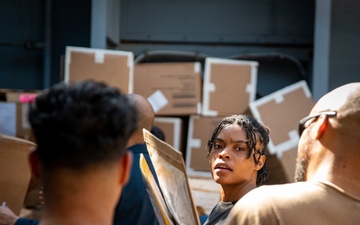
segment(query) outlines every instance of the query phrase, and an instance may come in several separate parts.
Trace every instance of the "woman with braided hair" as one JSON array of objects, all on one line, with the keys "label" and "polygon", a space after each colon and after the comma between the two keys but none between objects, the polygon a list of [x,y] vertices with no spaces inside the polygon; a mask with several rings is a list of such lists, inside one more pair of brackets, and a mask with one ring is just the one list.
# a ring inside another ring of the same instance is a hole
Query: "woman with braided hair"
[{"label": "woman with braided hair", "polygon": [[266,180],[269,172],[266,168],[266,158],[265,153],[267,145],[269,141],[269,129],[250,116],[246,115],[234,115],[223,118],[213,132],[212,136],[207,145],[208,154],[212,177],[216,183],[220,184],[220,201],[212,210],[207,220],[204,224],[207,225],[221,224],[225,223],[226,218],[235,203],[248,192],[263,184]]}]

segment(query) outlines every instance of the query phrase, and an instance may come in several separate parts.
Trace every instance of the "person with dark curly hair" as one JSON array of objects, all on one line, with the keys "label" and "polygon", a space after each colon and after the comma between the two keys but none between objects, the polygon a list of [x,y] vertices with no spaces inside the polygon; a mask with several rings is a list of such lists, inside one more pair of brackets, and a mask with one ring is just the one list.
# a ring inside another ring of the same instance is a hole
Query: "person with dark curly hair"
[{"label": "person with dark curly hair", "polygon": [[57,224],[68,225],[72,224],[97,225],[111,225],[115,207],[123,188],[129,179],[132,162],[132,153],[126,150],[128,140],[137,127],[137,112],[126,96],[117,89],[100,82],[90,81],[83,81],[72,85],[60,84],[55,85],[40,95],[36,99],[30,106],[29,119],[37,144],[37,149],[31,153],[29,157],[31,168],[34,174],[40,178],[43,186],[44,198],[46,203],[43,207],[40,225]]},{"label": "person with dark curly hair", "polygon": [[227,217],[234,204],[248,192],[263,184],[266,180],[269,172],[266,166],[266,157],[265,153],[269,139],[269,129],[265,126],[261,124],[254,118],[248,115],[234,115],[223,118],[213,132],[212,136],[207,145],[208,155],[211,168],[211,173],[213,178],[216,183],[220,184],[220,202],[214,207],[209,215],[207,221],[203,224],[208,225],[221,224],[225,223]]},{"label": "person with dark curly hair", "polygon": [[[149,197],[147,192],[145,183],[142,177],[139,165],[140,154],[143,154],[157,182],[157,177],[154,169],[145,143],[143,137],[142,129],[144,128],[154,133],[154,135],[160,138],[164,138],[165,135],[159,136],[161,130],[158,127],[156,131],[152,130],[155,116],[154,112],[150,103],[143,96],[136,94],[128,94],[127,97],[129,104],[136,109],[137,128],[128,140],[127,145],[127,150],[133,154],[133,161],[130,178],[126,185],[122,187],[122,193],[117,205],[116,206],[112,225],[125,224],[149,224],[154,225],[159,224]],[[25,218],[21,218],[17,216],[8,208],[4,208],[0,207],[0,224],[19,225],[38,225],[39,221]],[[47,200],[45,204],[49,204]]]}]

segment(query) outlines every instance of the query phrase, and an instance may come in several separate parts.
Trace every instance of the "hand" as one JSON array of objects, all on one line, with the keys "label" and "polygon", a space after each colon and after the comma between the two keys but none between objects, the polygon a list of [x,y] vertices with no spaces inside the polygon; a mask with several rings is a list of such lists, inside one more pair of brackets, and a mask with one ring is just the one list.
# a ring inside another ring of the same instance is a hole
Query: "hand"
[{"label": "hand", "polygon": [[7,207],[8,206],[2,207],[0,205],[0,224],[3,225],[14,225],[17,220],[19,217],[16,215],[15,215],[13,211]]}]

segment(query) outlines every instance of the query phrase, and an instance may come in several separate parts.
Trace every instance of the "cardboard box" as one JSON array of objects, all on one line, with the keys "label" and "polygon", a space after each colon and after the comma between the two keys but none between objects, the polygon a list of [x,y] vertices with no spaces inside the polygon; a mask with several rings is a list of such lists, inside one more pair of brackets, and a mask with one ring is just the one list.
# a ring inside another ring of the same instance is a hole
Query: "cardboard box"
[{"label": "cardboard box", "polygon": [[206,214],[208,214],[209,215],[214,206],[220,201],[220,185],[215,182],[212,178],[197,178],[189,177],[189,183],[193,196],[196,206],[200,206],[205,210]]},{"label": "cardboard box", "polygon": [[0,90],[1,97],[3,95],[2,101],[0,101],[0,133],[6,134],[11,136],[15,136],[17,137],[35,142],[28,119],[28,113],[29,107],[28,103],[34,100],[37,96],[43,92],[39,90],[25,91],[12,90],[8,89],[9,90]]},{"label": "cardboard box", "polygon": [[254,61],[248,61],[224,59],[212,58],[206,58],[205,63],[203,89],[202,110],[201,115],[208,116],[226,116],[234,114],[242,114],[247,108],[250,102],[254,101],[256,96],[257,72],[258,63]]},{"label": "cardboard box", "polygon": [[296,163],[297,153],[297,149],[298,145],[297,145],[290,147],[290,148],[283,152],[279,159],[280,162],[284,170],[284,174],[288,182],[294,182]]},{"label": "cardboard box", "polygon": [[[11,136],[16,137],[23,139],[28,140],[35,143],[36,142],[28,120],[28,113],[29,107],[28,103],[34,100],[37,96],[44,91],[38,90],[27,90],[27,91],[8,89],[2,89],[0,92],[1,99],[0,104],[0,133]],[[24,207],[30,207],[32,208],[40,206],[39,193],[41,186],[40,182],[32,173],[31,175],[28,188],[25,196],[24,203]]]},{"label": "cardboard box", "polygon": [[262,98],[250,103],[250,109],[255,118],[270,128],[270,139],[268,147],[270,154],[275,154],[279,158],[283,165],[285,172],[290,180],[293,181],[295,167],[296,151],[299,139],[298,132],[298,124],[299,120],[308,115],[314,105],[314,101],[312,100],[311,93],[305,81],[300,81],[275,92]]},{"label": "cardboard box", "polygon": [[152,63],[136,64],[134,67],[134,92],[147,98],[151,104],[157,116],[168,116],[191,115],[195,115],[200,114],[201,104],[201,66],[199,62],[195,62],[193,63]]},{"label": "cardboard box", "polygon": [[[28,162],[28,155],[31,150],[35,145],[34,143],[18,138],[0,134],[0,163],[1,167],[0,184],[0,203],[5,202],[8,207],[12,209],[15,214],[19,215],[21,210],[28,187],[31,175],[30,168]],[[11,174],[9,177],[9,172]]]},{"label": "cardboard box", "polygon": [[182,153],[165,142],[158,139],[147,130],[143,128],[143,134],[150,158],[157,176],[158,184],[156,182],[150,170],[144,157],[141,155],[140,162],[140,168],[155,212],[159,220],[161,224],[187,224],[200,225],[199,217],[197,211],[192,195],[192,192],[190,188],[188,176]]},{"label": "cardboard box", "polygon": [[104,82],[119,89],[124,93],[132,93],[133,79],[133,63],[134,57],[132,52],[87,48],[66,46],[65,63],[65,68],[64,81],[67,83],[71,83],[82,80],[91,79]]},{"label": "cardboard box", "polygon": [[[264,183],[267,185],[278,184],[282,184],[291,182],[293,179],[290,180],[284,169],[284,167],[282,163],[278,157],[274,154],[269,154],[269,152],[266,152],[266,166],[270,173],[266,182]],[[286,153],[290,151],[285,152]]]},{"label": "cardboard box", "polygon": [[207,156],[207,150],[206,146],[209,139],[211,138],[213,131],[221,120],[223,117],[213,117],[195,116],[191,116],[189,119],[188,133],[186,153],[186,163],[187,169],[189,176],[198,177],[211,177],[211,170],[208,157]]},{"label": "cardboard box", "polygon": [[165,136],[165,142],[169,144],[184,154],[184,141],[183,136],[184,138],[183,127],[183,122],[181,118],[173,117],[156,117],[154,123],[157,126],[164,132]]}]

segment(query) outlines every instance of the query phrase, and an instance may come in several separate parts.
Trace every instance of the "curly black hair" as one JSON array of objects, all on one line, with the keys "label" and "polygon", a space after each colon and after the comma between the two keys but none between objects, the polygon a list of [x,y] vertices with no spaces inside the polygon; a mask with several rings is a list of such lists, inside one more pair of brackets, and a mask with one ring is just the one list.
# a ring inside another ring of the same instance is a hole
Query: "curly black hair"
[{"label": "curly black hair", "polygon": [[[214,140],[220,132],[224,127],[232,124],[236,124],[242,128],[245,132],[249,141],[246,143],[249,150],[248,153],[248,159],[253,152],[258,153],[259,157],[257,159],[256,156],[258,154],[253,154],[255,164],[257,164],[261,156],[262,155],[266,155],[266,151],[269,140],[269,135],[270,131],[269,128],[259,123],[256,119],[251,116],[247,115],[234,115],[223,118],[218,125],[214,130],[210,140],[209,139],[206,147],[208,151],[208,158],[212,150]],[[257,173],[257,178],[256,185],[259,186],[265,183],[268,177],[269,171],[266,167],[266,160],[264,165]],[[261,143],[263,147],[262,149],[256,149],[256,144],[258,140]]]},{"label": "curly black hair", "polygon": [[31,103],[28,116],[36,141],[41,164],[44,170],[50,170],[60,168],[66,168],[74,170],[79,170],[84,169],[91,165],[111,162],[117,160],[126,150],[127,141],[137,127],[137,114],[136,110],[130,103],[126,95],[122,94],[119,89],[106,85],[105,83],[89,80],[69,85],[62,83],[53,86],[35,99],[35,102]]}]

